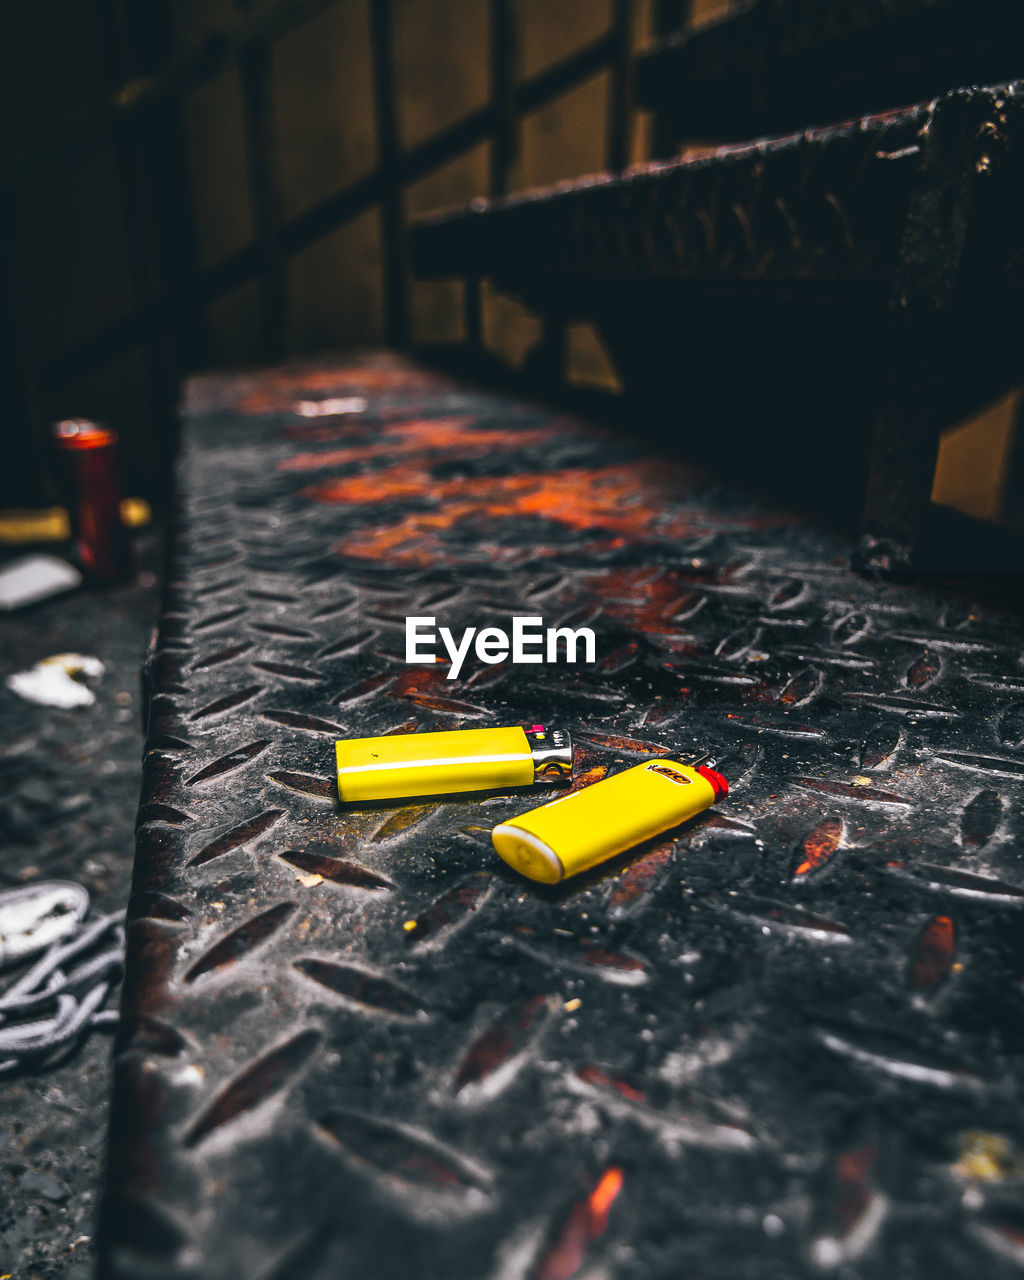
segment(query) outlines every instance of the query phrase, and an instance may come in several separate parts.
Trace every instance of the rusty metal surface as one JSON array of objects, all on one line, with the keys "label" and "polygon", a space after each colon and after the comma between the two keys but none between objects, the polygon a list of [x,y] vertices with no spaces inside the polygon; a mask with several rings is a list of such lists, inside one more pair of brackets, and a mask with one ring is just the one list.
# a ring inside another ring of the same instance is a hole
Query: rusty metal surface
[{"label": "rusty metal surface", "polygon": [[774,0],[752,0],[713,21],[679,31],[656,42],[637,66],[636,89],[638,102],[661,113],[667,133],[675,139],[743,137],[754,133],[777,132],[938,96],[953,87],[997,82],[1020,75],[1017,51],[1024,30],[1019,6],[1006,0]]},{"label": "rusty metal surface", "polygon": [[[975,599],[865,582],[847,569],[842,542],[595,427],[380,359],[192,382],[172,578],[150,677],[152,700],[133,894],[102,1259],[104,1277],[400,1277],[496,1280],[854,1277],[1012,1277],[1023,1262],[1021,1104],[1023,687],[1019,620]],[[541,715],[564,720],[581,745],[577,786],[650,756],[710,747],[734,787],[727,803],[690,826],[554,890],[518,879],[490,850],[487,830],[528,803],[505,795],[340,812],[331,775],[333,737],[512,722]],[[468,665],[460,681],[402,662],[404,617],[432,613],[447,626],[502,624],[522,613],[597,630],[598,662],[588,669]]]}]

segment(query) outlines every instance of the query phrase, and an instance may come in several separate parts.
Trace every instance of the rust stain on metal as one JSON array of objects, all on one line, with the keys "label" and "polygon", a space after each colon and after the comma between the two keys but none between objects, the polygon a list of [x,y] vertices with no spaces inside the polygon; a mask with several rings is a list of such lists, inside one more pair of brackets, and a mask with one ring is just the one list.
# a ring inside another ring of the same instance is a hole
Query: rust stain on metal
[{"label": "rust stain on metal", "polygon": [[[674,467],[641,462],[631,465],[571,469],[540,473],[520,472],[499,477],[460,477],[439,481],[423,460],[413,456],[402,462],[367,473],[325,481],[302,490],[303,495],[317,502],[362,507],[394,502],[402,497],[428,498],[427,509],[411,512],[397,519],[386,519],[343,538],[334,548],[341,555],[427,567],[442,557],[442,535],[463,523],[493,527],[495,522],[518,518],[549,520],[566,528],[610,536],[678,538],[693,537],[736,524],[716,513],[693,511],[671,513],[667,499]],[[498,561],[507,559],[512,547],[484,543]],[[536,547],[535,555],[552,554],[546,548]]]},{"label": "rust stain on metal", "polygon": [[666,841],[658,844],[633,862],[621,877],[609,899],[609,909],[612,914],[621,912],[647,894],[658,881],[670,862],[675,846],[673,841]]},{"label": "rust stain on metal", "polygon": [[281,1090],[309,1060],[321,1041],[321,1033],[311,1028],[298,1033],[248,1066],[237,1078],[224,1087],[209,1106],[192,1125],[185,1138],[185,1146],[193,1147],[215,1130],[233,1119],[252,1110],[269,1097]]},{"label": "rust stain on metal", "polygon": [[594,1064],[587,1064],[577,1070],[577,1076],[585,1083],[600,1089],[613,1090],[630,1101],[641,1103],[646,1102],[646,1094],[621,1077],[615,1076]]},{"label": "rust stain on metal", "polygon": [[793,779],[799,786],[833,796],[860,801],[868,801],[880,804],[912,807],[913,802],[905,797],[875,788],[842,783],[826,779],[799,776]]},{"label": "rust stain on metal", "polygon": [[478,910],[485,900],[491,888],[490,878],[484,874],[478,874],[469,880],[445,892],[415,918],[404,922],[403,927],[411,943],[422,943],[446,932]]},{"label": "rust stain on metal", "polygon": [[469,1086],[486,1080],[523,1049],[537,1028],[540,1020],[548,1007],[547,996],[537,994],[497,1020],[475,1040],[460,1065],[455,1078],[455,1090],[458,1094]]},{"label": "rust stain on metal", "polygon": [[927,992],[935,988],[948,971],[954,955],[956,940],[956,928],[952,918],[945,915],[937,915],[929,922],[920,938],[911,973],[911,984],[918,992]]},{"label": "rust stain on metal", "polygon": [[825,819],[814,827],[802,840],[798,856],[798,860],[793,872],[794,877],[802,877],[819,870],[829,862],[839,847],[843,836],[844,827],[841,819]]},{"label": "rust stain on metal", "polygon": [[530,1280],[570,1280],[579,1273],[591,1245],[606,1232],[612,1207],[623,1189],[624,1179],[622,1169],[611,1165],[602,1174],[593,1190],[573,1207],[554,1240],[530,1273]]}]

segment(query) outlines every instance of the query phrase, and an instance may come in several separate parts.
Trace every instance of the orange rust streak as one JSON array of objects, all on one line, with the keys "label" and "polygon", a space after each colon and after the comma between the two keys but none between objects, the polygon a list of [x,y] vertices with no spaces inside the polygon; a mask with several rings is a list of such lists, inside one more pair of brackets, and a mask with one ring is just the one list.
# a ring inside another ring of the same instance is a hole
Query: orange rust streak
[{"label": "orange rust streak", "polygon": [[577,1074],[584,1082],[594,1086],[613,1089],[628,1100],[640,1103],[646,1102],[646,1095],[621,1078],[612,1076],[595,1065],[589,1064],[580,1069]]},{"label": "orange rust streak", "polygon": [[939,915],[933,918],[923,933],[911,976],[912,985],[916,990],[927,991],[936,985],[945,974],[952,958],[955,946],[955,925],[952,917]]},{"label": "orange rust streak", "polygon": [[657,845],[628,868],[610,898],[609,905],[614,908],[623,907],[635,901],[648,890],[660,871],[668,862],[674,851],[674,843],[670,840]]},{"label": "orange rust streak", "polygon": [[437,711],[458,714],[479,712],[483,709],[476,705],[453,699],[433,695],[411,692],[401,695],[418,705]]},{"label": "orange rust streak", "polygon": [[682,630],[682,624],[673,620],[676,615],[698,603],[700,594],[692,589],[692,583],[685,572],[676,570],[653,571],[649,568],[626,568],[588,575],[583,581],[605,598],[605,611],[608,616],[624,622],[637,632],[663,634],[667,629]]},{"label": "orange rust streak", "polygon": [[400,696],[418,692],[437,691],[451,686],[446,677],[447,663],[442,671],[436,666],[400,670],[395,678],[390,690],[393,695]]},{"label": "orange rust streak", "polygon": [[917,687],[928,683],[939,671],[939,663],[926,653],[920,656],[911,666],[907,674],[907,684],[911,687]]},{"label": "orange rust streak", "polygon": [[526,473],[501,477],[461,477],[444,481],[436,480],[417,459],[413,459],[368,475],[338,478],[304,490],[305,495],[322,502],[363,505],[392,500],[397,496],[414,493],[437,503],[450,502],[456,515],[482,513],[491,516],[531,515],[542,514],[584,530],[605,523],[629,533],[636,527],[638,518],[651,521],[661,513],[659,508],[643,506],[637,499],[638,477],[633,468],[619,467],[568,470],[557,473]]},{"label": "orange rust streak", "polygon": [[870,1147],[840,1154],[836,1159],[837,1193],[833,1209],[837,1220],[844,1235],[849,1234],[861,1219],[874,1197],[867,1182],[877,1155],[876,1149]]},{"label": "orange rust streak", "polygon": [[483,522],[489,525],[506,518],[541,516],[574,530],[592,530],[635,537],[655,536],[675,538],[706,532],[705,526],[688,512],[666,515],[664,496],[656,484],[646,484],[642,468],[614,467],[493,478],[469,477],[439,481],[411,462],[365,477],[342,478],[304,490],[305,495],[318,501],[356,505],[391,502],[400,497],[422,497],[433,509],[409,514],[394,523],[348,535],[335,548],[340,554],[415,564],[433,563],[442,548],[437,536],[464,522]]},{"label": "orange rust streak", "polygon": [[794,874],[798,876],[805,875],[825,864],[835,852],[842,837],[842,822],[838,820],[828,820],[821,823],[804,838],[803,847],[805,857],[797,867]]},{"label": "orange rust streak", "polygon": [[864,1183],[872,1167],[877,1153],[874,1148],[868,1147],[839,1154],[836,1160],[836,1169],[838,1177],[845,1182]]},{"label": "orange rust streak", "polygon": [[576,1203],[554,1241],[530,1273],[530,1280],[568,1280],[577,1275],[584,1261],[588,1246],[606,1231],[610,1208],[624,1184],[622,1170],[616,1167],[609,1167],[589,1195]]},{"label": "orange rust streak", "polygon": [[420,461],[426,463],[431,453],[457,452],[460,458],[485,456],[496,449],[514,449],[547,443],[553,435],[552,429],[515,430],[511,429],[471,429],[471,417],[427,420],[418,419],[388,424],[385,428],[372,431],[372,442],[366,442],[367,427],[360,423],[336,431],[342,440],[349,431],[353,437],[349,443],[328,451],[299,453],[278,463],[278,470],[312,470],[352,462],[417,455]]},{"label": "orange rust streak", "polygon": [[575,791],[601,780],[606,777],[609,771],[609,766],[603,765],[597,765],[587,770],[575,778],[572,783],[571,790]]},{"label": "orange rust streak", "polygon": [[594,733],[580,733],[583,739],[597,746],[611,748],[622,751],[662,755],[669,754],[670,748],[651,742],[618,735],[609,735]]},{"label": "orange rust streak", "polygon": [[624,1180],[622,1170],[617,1167],[609,1167],[590,1196],[590,1207],[595,1216],[601,1222],[595,1221],[596,1233],[602,1233],[607,1225],[607,1217],[611,1207],[621,1190]]},{"label": "orange rust streak", "polygon": [[[526,430],[473,429],[468,418],[394,420],[374,431],[364,426],[338,426],[339,440],[352,442],[326,454],[302,453],[279,465],[290,471],[388,457],[393,463],[365,474],[324,480],[301,491],[304,496],[318,502],[363,506],[418,498],[423,509],[346,536],[334,549],[341,554],[414,566],[433,564],[443,551],[442,534],[463,523],[489,525],[512,517],[544,518],[576,530],[603,535],[594,547],[614,546],[639,537],[683,538],[751,522],[749,516],[729,520],[716,513],[672,510],[672,501],[692,486],[694,476],[683,467],[651,459],[634,464],[497,477],[465,476],[439,480],[431,471],[439,459],[498,454],[549,441],[565,431],[564,423]],[[623,618],[642,630],[661,630],[693,592],[684,574],[646,571],[643,577],[622,577],[626,595],[635,597],[623,602]],[[371,385],[375,370],[353,370],[352,385]],[[514,553],[509,547],[483,547],[501,564]]]}]

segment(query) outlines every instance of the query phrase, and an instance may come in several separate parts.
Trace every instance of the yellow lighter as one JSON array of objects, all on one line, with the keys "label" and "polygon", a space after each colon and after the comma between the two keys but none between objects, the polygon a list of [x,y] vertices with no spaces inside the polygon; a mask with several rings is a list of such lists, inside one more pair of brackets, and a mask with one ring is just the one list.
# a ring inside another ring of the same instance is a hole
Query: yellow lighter
[{"label": "yellow lighter", "polygon": [[570,781],[572,773],[573,749],[570,734],[564,729],[536,724],[525,726],[462,730],[339,740],[336,744],[338,794],[343,802],[363,802]]},{"label": "yellow lighter", "polygon": [[707,767],[692,768],[674,761],[661,759],[641,764],[541,806],[492,829],[494,850],[513,868],[529,878],[548,884],[558,883],[675,826],[702,811],[728,793],[728,784],[720,774]]}]

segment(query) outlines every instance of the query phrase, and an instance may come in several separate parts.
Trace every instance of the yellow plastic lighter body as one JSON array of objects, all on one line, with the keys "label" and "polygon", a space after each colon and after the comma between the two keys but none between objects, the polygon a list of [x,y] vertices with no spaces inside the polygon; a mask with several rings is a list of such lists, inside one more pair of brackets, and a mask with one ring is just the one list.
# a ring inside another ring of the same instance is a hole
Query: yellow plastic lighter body
[{"label": "yellow plastic lighter body", "polygon": [[674,761],[662,759],[641,764],[545,804],[492,829],[494,850],[513,868],[533,880],[551,884],[584,871],[609,858],[671,828],[709,807],[727,788],[723,778],[707,769],[703,773]]},{"label": "yellow plastic lighter body", "polygon": [[531,785],[535,780],[535,763],[528,737],[522,726],[449,731],[342,740],[336,742],[338,794],[343,802],[382,800]]}]

